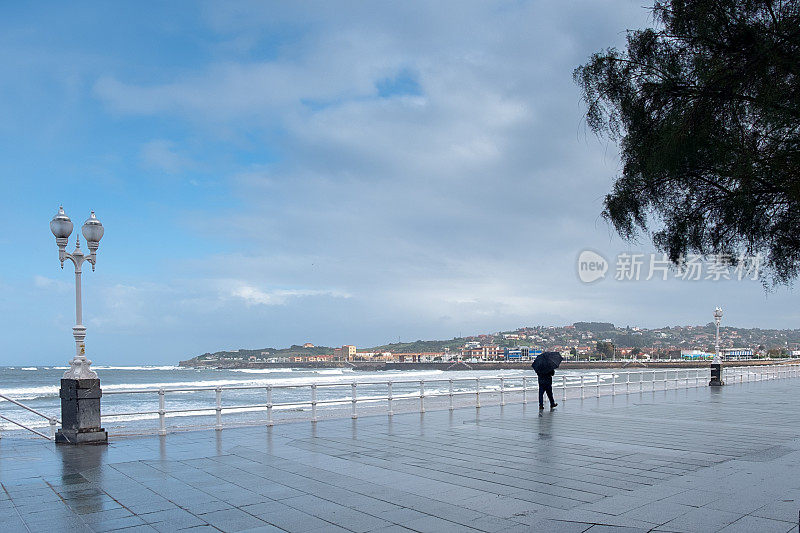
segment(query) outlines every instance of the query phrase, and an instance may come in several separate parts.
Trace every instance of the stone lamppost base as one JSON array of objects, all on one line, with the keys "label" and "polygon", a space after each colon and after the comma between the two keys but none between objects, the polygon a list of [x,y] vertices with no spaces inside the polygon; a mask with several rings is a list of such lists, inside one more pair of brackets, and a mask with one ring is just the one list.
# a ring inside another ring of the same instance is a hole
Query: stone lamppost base
[{"label": "stone lamppost base", "polygon": [[99,379],[62,379],[60,392],[62,428],[56,434],[55,442],[59,444],[108,444],[107,432],[101,427],[100,408],[100,400],[102,395]]},{"label": "stone lamppost base", "polygon": [[708,386],[723,386],[725,381],[722,381],[722,368],[721,364],[711,364],[711,379]]}]

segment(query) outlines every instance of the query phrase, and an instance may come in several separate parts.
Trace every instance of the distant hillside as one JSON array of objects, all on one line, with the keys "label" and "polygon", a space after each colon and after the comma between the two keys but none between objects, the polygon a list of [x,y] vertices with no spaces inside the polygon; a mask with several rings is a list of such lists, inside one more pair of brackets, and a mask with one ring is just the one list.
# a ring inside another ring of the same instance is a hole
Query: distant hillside
[{"label": "distant hillside", "polygon": [[462,347],[467,340],[463,338],[455,338],[450,340],[429,340],[425,341],[421,340],[403,343],[394,343],[362,349],[361,351],[404,353],[443,352],[447,349],[454,351]]},{"label": "distant hillside", "polygon": [[615,331],[615,327],[613,323],[595,322],[575,322],[573,325],[576,330],[583,331],[589,331],[595,333],[600,333],[604,332]]},{"label": "distant hillside", "polygon": [[258,349],[242,349],[235,351],[220,351],[212,353],[207,352],[191,359],[194,360],[226,358],[241,359],[248,359],[251,355],[258,358],[271,357],[283,357],[302,356],[332,354],[334,348],[323,346],[305,347],[298,345],[293,345],[287,348],[271,348],[273,347]]},{"label": "distant hillside", "polygon": [[[591,349],[599,342],[612,342],[616,348],[648,348],[665,352],[683,348],[713,350],[715,329],[713,322],[697,326],[676,326],[653,329],[630,327],[618,327],[611,323],[599,322],[576,322],[570,326],[547,326],[525,327],[510,331],[477,336],[460,337],[447,340],[421,340],[393,343],[371,347],[358,346],[358,352],[390,352],[395,354],[432,352],[439,353],[447,351],[456,352],[467,342],[472,341],[508,347],[519,345],[531,346],[541,349],[587,346]],[[755,350],[783,353],[800,350],[800,330],[785,330],[746,328],[724,325],[720,330],[722,347],[749,347]],[[216,361],[221,359],[236,360],[245,360],[252,356],[260,359],[326,355],[335,353],[333,347],[322,346],[304,347],[297,344],[286,348],[245,349],[207,353],[192,358],[186,363],[201,364],[206,360]]]}]

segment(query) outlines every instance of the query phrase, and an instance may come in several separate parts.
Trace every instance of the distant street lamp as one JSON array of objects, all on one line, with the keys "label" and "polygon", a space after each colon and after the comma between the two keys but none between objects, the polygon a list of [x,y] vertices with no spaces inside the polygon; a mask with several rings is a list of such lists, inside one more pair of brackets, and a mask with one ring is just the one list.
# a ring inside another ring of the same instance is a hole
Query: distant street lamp
[{"label": "distant street lamp", "polygon": [[715,386],[720,386],[724,385],[722,378],[722,359],[720,355],[720,346],[719,333],[721,320],[723,316],[723,312],[720,307],[716,307],[713,315],[716,327],[715,352],[711,367],[711,379],[708,385]]},{"label": "distant street lamp", "polygon": [[65,259],[69,259],[74,264],[75,270],[76,305],[76,325],[72,328],[76,346],[76,354],[70,364],[70,369],[64,374],[64,378],[71,379],[97,379],[97,374],[90,369],[91,361],[86,358],[85,347],[86,328],[82,323],[81,270],[83,262],[88,261],[91,265],[94,272],[96,263],[96,252],[99,246],[99,242],[104,233],[104,228],[93,211],[82,227],[82,233],[87,242],[90,253],[87,257],[80,248],[79,236],[77,237],[75,250],[71,253],[66,251],[66,247],[74,226],[61,205],[58,212],[50,222],[50,229],[55,237],[59,252],[59,258],[63,269]]},{"label": "distant street lamp", "polygon": [[723,316],[723,312],[721,308],[717,307],[714,312],[714,319],[716,327],[715,354],[713,361],[714,364],[721,364],[720,349],[720,327],[721,319]]}]

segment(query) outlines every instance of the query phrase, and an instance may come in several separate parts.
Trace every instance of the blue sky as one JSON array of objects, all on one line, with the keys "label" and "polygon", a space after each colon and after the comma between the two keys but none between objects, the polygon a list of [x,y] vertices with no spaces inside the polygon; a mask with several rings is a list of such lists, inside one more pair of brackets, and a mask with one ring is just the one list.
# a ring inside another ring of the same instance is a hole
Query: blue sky
[{"label": "blue sky", "polygon": [[576,256],[587,247],[611,257],[626,248],[651,252],[646,242],[634,246],[620,241],[600,217],[602,199],[619,170],[615,146],[595,138],[586,128],[571,71],[595,50],[624,42],[624,30],[647,24],[649,15],[640,2],[623,0],[459,2],[349,2],[289,3],[269,2],[5,3],[0,10],[0,169],[3,182],[1,243],[9,256],[0,270],[1,309],[8,333],[0,364],[61,364],[72,356],[73,278],[67,267],[61,272],[48,222],[61,203],[78,227],[93,208],[106,228],[96,271],[83,274],[88,356],[99,364],[167,363],[208,351],[301,343],[374,345],[398,339],[439,338],[540,324],[595,320],[645,326],[706,323],[715,305],[723,305],[729,322],[740,326],[797,327],[796,294],[787,288],[766,294],[757,282],[579,282],[575,270]]}]

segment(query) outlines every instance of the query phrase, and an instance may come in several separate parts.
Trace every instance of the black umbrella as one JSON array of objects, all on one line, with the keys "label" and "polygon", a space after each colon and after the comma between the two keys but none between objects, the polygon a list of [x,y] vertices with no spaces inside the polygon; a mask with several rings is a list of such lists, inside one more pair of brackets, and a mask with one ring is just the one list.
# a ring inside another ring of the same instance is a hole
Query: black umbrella
[{"label": "black umbrella", "polygon": [[560,352],[544,352],[538,355],[532,364],[532,368],[536,371],[537,374],[546,374],[557,369],[562,361],[562,357]]}]

